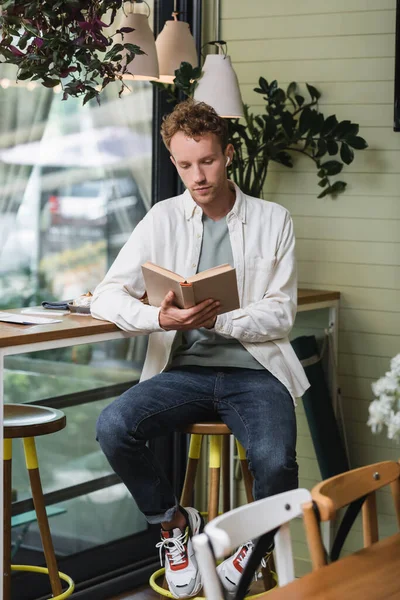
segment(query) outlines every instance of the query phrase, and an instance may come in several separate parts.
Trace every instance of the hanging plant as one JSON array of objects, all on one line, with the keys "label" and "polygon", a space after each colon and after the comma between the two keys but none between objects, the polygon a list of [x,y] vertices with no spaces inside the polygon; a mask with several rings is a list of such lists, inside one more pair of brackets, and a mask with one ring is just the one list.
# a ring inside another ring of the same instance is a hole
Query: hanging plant
[{"label": "hanging plant", "polygon": [[[63,101],[70,96],[76,97],[83,96],[83,103],[95,98],[99,101],[99,92],[111,82],[117,81],[121,83],[120,95],[125,87],[123,76],[127,72],[127,65],[139,54],[144,52],[136,45],[123,42],[124,34],[134,30],[124,26],[112,35],[107,34],[108,28],[113,25],[117,12],[124,4],[123,0],[60,0],[56,1],[30,0],[0,0],[1,15],[0,20],[0,55],[5,63],[17,65],[17,80],[38,81],[50,89],[61,84],[63,92]],[[113,41],[116,35],[119,42]]]},{"label": "hanging plant", "polygon": [[[270,83],[264,78],[259,77],[259,86],[253,90],[262,95],[265,102],[264,112],[256,115],[251,112],[248,105],[244,105],[244,121],[237,119],[228,119],[229,137],[235,149],[234,156],[228,171],[234,182],[247,194],[257,197],[262,197],[264,184],[266,179],[270,162],[275,162],[289,168],[294,168],[293,155],[300,153],[310,159],[314,164],[319,181],[318,185],[322,189],[317,198],[322,198],[328,195],[335,197],[345,191],[346,182],[339,180],[333,182],[331,178],[339,174],[345,165],[349,165],[354,159],[354,151],[366,149],[368,145],[364,138],[358,135],[359,125],[348,120],[338,121],[334,114],[325,118],[317,103],[322,94],[313,86],[306,84],[309,96],[308,100],[299,93],[297,82],[291,82],[286,91],[279,87],[276,79]],[[188,96],[193,97],[197,82],[201,75],[200,69],[194,69],[187,63],[183,63],[175,73],[174,85],[153,84],[168,94],[168,98],[176,101],[176,88]]]}]

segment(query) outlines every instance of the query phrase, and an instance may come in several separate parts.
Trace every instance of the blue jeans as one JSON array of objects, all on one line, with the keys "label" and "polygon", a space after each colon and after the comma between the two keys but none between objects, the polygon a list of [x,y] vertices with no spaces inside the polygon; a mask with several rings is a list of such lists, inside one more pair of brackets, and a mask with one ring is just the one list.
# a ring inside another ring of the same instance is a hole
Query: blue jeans
[{"label": "blue jeans", "polygon": [[249,467],[254,477],[254,496],[255,500],[298,487],[298,469],[296,461],[296,422],[293,401],[285,386],[266,370],[258,370],[218,367],[214,368],[193,366],[170,370],[134,386],[104,409],[97,422],[97,439],[111,466],[126,486],[149,523],[158,523],[172,520],[178,505],[173,491],[155,456],[146,445],[147,440],[173,432],[191,423],[221,419],[230,429],[246,450]]}]

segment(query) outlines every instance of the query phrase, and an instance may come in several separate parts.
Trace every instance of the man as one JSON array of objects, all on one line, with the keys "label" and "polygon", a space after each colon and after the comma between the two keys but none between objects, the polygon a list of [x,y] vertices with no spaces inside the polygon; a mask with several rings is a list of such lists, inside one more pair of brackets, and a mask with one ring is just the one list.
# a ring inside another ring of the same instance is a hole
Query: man
[{"label": "man", "polygon": [[[190,537],[202,529],[202,520],[197,510],[179,506],[169,483],[146,444],[148,439],[174,431],[189,423],[221,417],[245,448],[250,468],[254,476],[254,497],[258,499],[297,487],[295,399],[307,389],[308,382],[287,338],[295,317],[297,289],[292,222],[288,212],[277,204],[249,197],[227,179],[226,169],[233,157],[233,146],[228,142],[226,122],[208,105],[188,100],[177,106],[164,120],[161,133],[176,168],[187,189],[182,195],[157,203],[137,226],[103,281],[96,289],[92,303],[92,316],[112,321],[125,331],[151,334],[141,381],[106,408],[100,416],[97,427],[97,438],[112,467],[126,485],[148,522],[161,524],[160,554],[165,554],[166,578],[171,592],[175,598],[196,595],[202,587]],[[180,309],[175,305],[173,292],[168,293],[159,308],[141,303],[146,293],[140,265],[148,260],[186,276],[227,262],[236,268],[241,308],[218,316],[218,303],[209,299],[190,309]],[[252,548],[249,542],[218,567],[222,582],[230,592],[234,592]]]}]

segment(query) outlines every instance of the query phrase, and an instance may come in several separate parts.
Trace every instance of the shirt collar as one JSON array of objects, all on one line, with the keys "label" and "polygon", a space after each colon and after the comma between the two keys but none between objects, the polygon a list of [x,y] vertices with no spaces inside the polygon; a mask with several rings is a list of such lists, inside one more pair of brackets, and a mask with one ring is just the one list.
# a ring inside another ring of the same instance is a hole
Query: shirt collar
[{"label": "shirt collar", "polygon": [[[234,182],[230,181],[230,184],[234,186],[236,198],[235,202],[230,212],[228,215],[233,213],[240,220],[244,223],[246,222],[246,199],[245,195],[240,189]],[[193,199],[188,189],[183,194],[185,216],[187,220],[190,220],[193,216],[198,205],[196,203]]]}]

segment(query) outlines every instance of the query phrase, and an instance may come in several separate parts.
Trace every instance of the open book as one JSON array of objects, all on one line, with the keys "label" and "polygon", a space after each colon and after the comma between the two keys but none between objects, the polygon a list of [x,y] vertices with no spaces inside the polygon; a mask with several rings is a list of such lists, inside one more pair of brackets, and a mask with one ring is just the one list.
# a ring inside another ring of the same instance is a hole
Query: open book
[{"label": "open book", "polygon": [[174,292],[177,305],[182,308],[189,308],[207,299],[211,298],[222,303],[217,313],[220,314],[234,310],[240,307],[235,269],[226,264],[211,268],[192,276],[187,279],[169,270],[149,262],[142,264],[142,269],[149,305],[160,306],[166,294],[170,291]]}]

